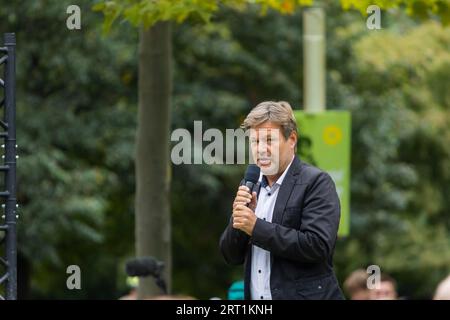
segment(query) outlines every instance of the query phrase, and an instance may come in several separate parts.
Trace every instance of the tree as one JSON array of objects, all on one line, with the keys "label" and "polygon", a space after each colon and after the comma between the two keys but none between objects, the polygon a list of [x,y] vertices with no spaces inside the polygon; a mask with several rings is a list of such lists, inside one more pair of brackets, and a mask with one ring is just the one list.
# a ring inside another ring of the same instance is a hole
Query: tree
[{"label": "tree", "polygon": [[355,9],[359,11],[365,16],[367,13],[367,8],[372,5],[377,5],[382,9],[388,10],[401,8],[402,10],[406,11],[408,15],[425,20],[431,19],[437,17],[441,20],[442,24],[446,25],[450,23],[450,2],[447,0],[393,0],[389,1],[381,0],[340,0],[343,9],[347,10],[350,9]]},{"label": "tree", "polygon": [[[18,278],[19,298],[116,298],[117,291],[124,288],[116,286],[117,278],[123,281],[124,274],[117,267],[129,253],[131,229],[134,223],[132,207],[134,179],[129,173],[133,168],[133,138],[135,134],[136,78],[135,47],[130,45],[138,40],[127,26],[111,33],[109,40],[103,38],[98,30],[102,22],[99,14],[82,14],[82,31],[70,31],[65,26],[65,13],[70,1],[2,1],[0,3],[0,30],[16,32],[17,39],[17,139],[19,160],[17,164],[18,230]],[[81,268],[83,290],[67,290],[65,286],[67,265],[76,264]],[[91,0],[79,0],[78,5],[87,13],[91,8]]]},{"label": "tree", "polygon": [[[153,1],[149,0],[118,0],[114,1],[102,1],[93,8],[105,14],[104,30],[108,31],[117,19],[122,18],[137,26],[143,26],[147,28],[160,21],[175,21],[180,23],[193,16],[198,17],[203,21],[209,23],[214,14],[218,13],[221,8],[230,8],[242,12],[255,5],[259,5],[261,14],[265,14],[270,9],[286,14],[293,14],[298,7],[309,6],[314,4],[336,8],[334,0],[219,0],[180,0],[176,1],[164,0]],[[429,19],[435,17],[439,18],[444,25],[450,23],[450,2],[446,0],[395,0],[391,1],[381,0],[339,0],[343,10],[357,10],[367,16],[367,8],[371,5],[376,5],[385,10],[396,10],[400,8],[413,17],[424,19]]]},{"label": "tree", "polygon": [[383,33],[367,34],[363,26],[350,24],[338,30],[332,44],[336,51],[336,44],[353,43],[346,51],[348,64],[339,63],[343,57],[335,57],[334,63],[335,83],[329,87],[335,88],[337,103],[348,107],[353,113],[352,198],[352,224],[350,237],[338,243],[336,262],[343,276],[358,267],[377,264],[386,272],[392,273],[399,282],[401,294],[416,298],[430,298],[437,282],[450,272],[448,268],[450,260],[447,213],[449,209],[448,193],[449,177],[448,171],[449,161],[448,113],[449,97],[446,87],[449,82],[449,30],[433,22],[418,25],[396,16]]},{"label": "tree", "polygon": [[[165,271],[168,276],[171,272],[171,226],[168,195],[170,186],[169,142],[171,86],[171,58],[170,24],[166,22],[160,22],[147,31],[141,30],[140,34],[139,55],[139,83],[138,88],[139,97],[136,162],[136,252],[138,256],[154,256],[165,262]],[[142,298],[159,292],[151,279],[140,279],[139,293]],[[166,276],[168,288],[171,287],[171,277]]]}]

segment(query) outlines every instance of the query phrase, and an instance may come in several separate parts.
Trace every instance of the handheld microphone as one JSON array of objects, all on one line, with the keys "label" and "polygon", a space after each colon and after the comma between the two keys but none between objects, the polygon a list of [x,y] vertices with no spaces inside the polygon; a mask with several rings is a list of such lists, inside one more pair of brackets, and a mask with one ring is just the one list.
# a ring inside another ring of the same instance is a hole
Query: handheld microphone
[{"label": "handheld microphone", "polygon": [[[260,169],[257,165],[253,164],[250,164],[247,168],[244,176],[244,180],[243,185],[244,185],[249,188],[250,192],[251,195],[254,190],[253,190],[259,179],[260,175]],[[247,206],[249,205],[248,203]]]}]

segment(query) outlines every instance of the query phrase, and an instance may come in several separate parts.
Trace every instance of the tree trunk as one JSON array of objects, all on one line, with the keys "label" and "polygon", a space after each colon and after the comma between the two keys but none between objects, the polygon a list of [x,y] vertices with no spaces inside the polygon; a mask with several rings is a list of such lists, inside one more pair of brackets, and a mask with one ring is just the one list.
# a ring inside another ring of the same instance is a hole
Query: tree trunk
[{"label": "tree trunk", "polygon": [[[160,22],[149,29],[140,29],[139,59],[138,104],[138,123],[137,127],[135,172],[136,176],[136,217],[135,221],[136,243],[136,253],[138,257],[147,256],[152,256],[165,263],[164,277],[169,291],[171,287],[171,223],[169,201],[170,175],[169,148],[170,115],[171,93],[171,61],[172,57],[170,23],[166,22]],[[138,293],[139,299],[161,294],[161,290],[156,286],[152,277],[140,278]]]}]

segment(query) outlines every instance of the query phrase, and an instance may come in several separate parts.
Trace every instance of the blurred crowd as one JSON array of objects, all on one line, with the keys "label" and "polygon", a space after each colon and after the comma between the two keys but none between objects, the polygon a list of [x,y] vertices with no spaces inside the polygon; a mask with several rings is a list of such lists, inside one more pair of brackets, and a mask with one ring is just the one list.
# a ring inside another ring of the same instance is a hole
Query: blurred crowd
[{"label": "blurred crowd", "polygon": [[[348,298],[352,300],[389,300],[406,299],[402,297],[399,297],[397,289],[397,283],[395,279],[386,273],[381,273],[379,280],[372,282],[373,279],[369,279],[370,276],[366,270],[362,269],[357,269],[348,276],[343,285],[344,290]],[[441,281],[438,285],[433,296],[433,300],[450,300],[450,276]]]},{"label": "blurred crowd", "polygon": [[[381,273],[378,280],[374,281],[375,280],[365,269],[357,269],[350,274],[344,282],[343,287],[345,293],[348,299],[353,300],[402,300],[407,299],[398,295],[397,282],[393,277],[385,273]],[[433,300],[450,300],[450,275],[438,284],[433,296]],[[244,285],[243,281],[236,281],[229,288],[226,300],[244,300]],[[127,284],[130,288],[129,293],[121,297],[120,300],[137,300],[137,286],[138,282],[137,277],[128,277]],[[149,297],[146,299],[155,300],[194,300],[197,298],[186,295],[161,295],[159,296]],[[218,300],[218,297],[214,297],[209,300]]]}]

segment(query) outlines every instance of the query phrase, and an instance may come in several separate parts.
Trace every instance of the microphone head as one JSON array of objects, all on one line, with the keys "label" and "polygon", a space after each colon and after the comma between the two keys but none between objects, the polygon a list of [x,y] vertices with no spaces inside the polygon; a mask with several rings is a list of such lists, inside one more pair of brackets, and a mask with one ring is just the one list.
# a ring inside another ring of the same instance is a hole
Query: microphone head
[{"label": "microphone head", "polygon": [[259,179],[260,173],[260,169],[257,165],[253,164],[250,164],[247,168],[245,173],[244,180],[247,182],[251,182],[254,184],[256,184]]},{"label": "microphone head", "polygon": [[159,261],[152,257],[140,257],[142,258],[137,258],[130,260],[126,263],[126,272],[128,276],[134,276],[143,277],[151,275],[157,278],[161,273],[164,266],[163,262]]}]

